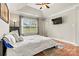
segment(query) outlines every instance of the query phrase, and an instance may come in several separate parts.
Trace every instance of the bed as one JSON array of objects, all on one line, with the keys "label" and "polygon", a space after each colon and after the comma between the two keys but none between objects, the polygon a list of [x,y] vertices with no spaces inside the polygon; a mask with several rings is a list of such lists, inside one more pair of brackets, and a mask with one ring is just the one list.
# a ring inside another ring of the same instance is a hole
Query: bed
[{"label": "bed", "polygon": [[51,38],[38,35],[33,35],[29,36],[23,36],[23,39],[25,39],[21,42],[16,43],[14,46],[14,48],[7,48],[7,51],[6,55],[9,56],[32,56],[46,49],[56,46],[56,42]]}]

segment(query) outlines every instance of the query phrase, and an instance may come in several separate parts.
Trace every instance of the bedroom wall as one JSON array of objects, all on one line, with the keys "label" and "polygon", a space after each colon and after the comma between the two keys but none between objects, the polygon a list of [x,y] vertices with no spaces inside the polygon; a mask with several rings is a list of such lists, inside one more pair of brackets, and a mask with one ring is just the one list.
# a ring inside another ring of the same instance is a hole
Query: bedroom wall
[{"label": "bedroom wall", "polygon": [[[76,31],[75,27],[76,23],[75,25],[76,21],[75,22],[76,18],[76,12],[75,14],[76,10],[75,8],[70,8],[72,9],[64,10],[61,12],[59,12],[53,15],[46,19],[44,23],[45,25],[45,36],[54,37],[52,38],[57,38],[59,40],[66,41],[71,43],[75,43],[75,40],[76,36],[74,35],[76,35],[75,31]],[[62,17],[63,19],[63,23],[58,25],[54,25],[52,21],[51,20],[51,19],[56,18],[58,17]]]},{"label": "bedroom wall", "polygon": [[10,26],[13,27],[14,25],[13,20],[16,20],[15,26],[18,27],[19,27],[19,15],[11,13],[10,14]]},{"label": "bedroom wall", "polygon": [[8,33],[9,33],[9,24],[8,24],[5,22],[0,18],[0,40],[2,36],[2,35]]},{"label": "bedroom wall", "polygon": [[79,45],[79,5],[76,9],[76,20],[77,18],[76,23],[76,34],[77,32],[76,36],[76,40],[75,40],[78,45]]},{"label": "bedroom wall", "polygon": [[45,19],[40,17],[38,20],[39,30],[39,35],[40,35],[44,36],[45,32],[45,27],[44,29],[45,26],[44,21],[45,23]]}]

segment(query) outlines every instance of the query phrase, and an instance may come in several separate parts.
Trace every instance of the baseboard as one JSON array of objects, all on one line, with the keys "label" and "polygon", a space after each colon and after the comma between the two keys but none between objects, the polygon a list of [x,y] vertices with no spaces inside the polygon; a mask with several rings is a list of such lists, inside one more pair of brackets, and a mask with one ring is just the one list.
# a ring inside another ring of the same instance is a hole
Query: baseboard
[{"label": "baseboard", "polygon": [[74,45],[75,46],[79,46],[78,44],[71,42],[64,40],[59,39],[55,38],[53,39],[55,40],[68,43]]}]

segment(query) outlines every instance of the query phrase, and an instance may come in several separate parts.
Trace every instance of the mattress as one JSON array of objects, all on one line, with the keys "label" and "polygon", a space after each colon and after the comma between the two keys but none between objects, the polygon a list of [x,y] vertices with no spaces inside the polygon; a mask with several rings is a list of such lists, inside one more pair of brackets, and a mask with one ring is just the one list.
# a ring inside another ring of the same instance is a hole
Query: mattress
[{"label": "mattress", "polygon": [[32,56],[44,50],[52,47],[56,45],[56,41],[55,43],[54,39],[51,38],[38,35],[34,35],[30,36],[23,36],[24,41],[20,42],[15,44],[14,48],[8,48],[7,51],[7,56]]}]

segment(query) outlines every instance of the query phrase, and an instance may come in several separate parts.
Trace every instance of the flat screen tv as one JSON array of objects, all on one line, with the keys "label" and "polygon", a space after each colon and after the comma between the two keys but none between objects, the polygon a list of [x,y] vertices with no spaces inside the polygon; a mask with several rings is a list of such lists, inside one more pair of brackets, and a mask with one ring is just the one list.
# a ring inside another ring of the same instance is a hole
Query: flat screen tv
[{"label": "flat screen tv", "polygon": [[59,18],[52,19],[53,24],[62,24],[62,17],[57,17]]}]

